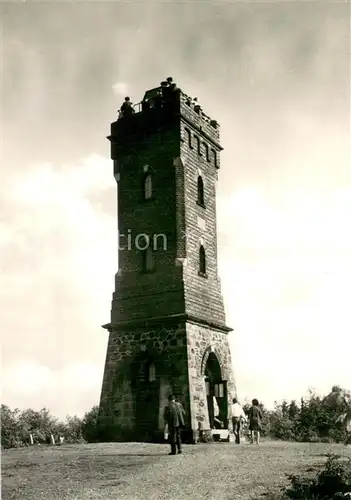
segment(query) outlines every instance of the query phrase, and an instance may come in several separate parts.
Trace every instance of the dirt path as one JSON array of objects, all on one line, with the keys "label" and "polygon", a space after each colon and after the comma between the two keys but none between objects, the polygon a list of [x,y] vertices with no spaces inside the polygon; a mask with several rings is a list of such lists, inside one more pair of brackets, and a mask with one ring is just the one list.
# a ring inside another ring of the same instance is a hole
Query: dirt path
[{"label": "dirt path", "polygon": [[326,453],[335,453],[351,457],[351,448],[337,445],[315,444],[279,443],[266,442],[258,446],[244,444],[237,446],[233,444],[221,444],[186,446],[182,455],[168,456],[168,447],[164,445],[140,444],[121,444],[113,443],[93,445],[75,445],[52,448],[16,450],[5,451],[2,458],[2,498],[6,500],[110,500],[178,500],[182,499],[207,500],[239,500],[258,499],[269,490],[277,490],[286,483],[286,473],[298,473],[308,466],[315,466],[326,461]]}]

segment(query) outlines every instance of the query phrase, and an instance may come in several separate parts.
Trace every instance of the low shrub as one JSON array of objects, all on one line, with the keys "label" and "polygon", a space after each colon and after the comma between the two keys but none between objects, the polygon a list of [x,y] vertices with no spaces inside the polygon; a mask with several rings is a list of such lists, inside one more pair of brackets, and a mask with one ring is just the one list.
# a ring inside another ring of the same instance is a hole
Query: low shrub
[{"label": "low shrub", "polygon": [[351,459],[342,459],[337,455],[329,455],[324,468],[316,477],[305,477],[292,475],[288,477],[291,484],[285,492],[283,498],[288,498],[294,500],[331,500],[346,499],[348,492],[351,496]]}]

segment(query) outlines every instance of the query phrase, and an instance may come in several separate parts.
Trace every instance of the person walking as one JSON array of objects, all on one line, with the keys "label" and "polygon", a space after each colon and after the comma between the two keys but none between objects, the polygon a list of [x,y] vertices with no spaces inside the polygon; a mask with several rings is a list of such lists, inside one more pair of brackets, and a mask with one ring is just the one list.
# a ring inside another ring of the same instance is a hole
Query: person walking
[{"label": "person walking", "polygon": [[235,438],[235,442],[236,444],[240,444],[240,440],[241,426],[242,421],[246,421],[246,416],[242,407],[238,402],[236,398],[233,399],[233,403],[231,406],[231,415],[232,419],[233,431]]},{"label": "person walking", "polygon": [[249,422],[249,429],[251,433],[251,442],[254,443],[259,444],[260,440],[260,434],[262,417],[262,413],[259,407],[259,403],[256,398],[252,400],[252,405],[248,412]]},{"label": "person walking", "polygon": [[164,417],[165,425],[167,425],[168,431],[169,442],[171,447],[171,451],[168,455],[176,455],[177,449],[179,454],[182,452],[181,447],[181,441],[180,430],[184,425],[184,418],[185,412],[180,402],[176,402],[174,395],[170,395],[168,399],[169,402],[165,409],[164,413]]}]

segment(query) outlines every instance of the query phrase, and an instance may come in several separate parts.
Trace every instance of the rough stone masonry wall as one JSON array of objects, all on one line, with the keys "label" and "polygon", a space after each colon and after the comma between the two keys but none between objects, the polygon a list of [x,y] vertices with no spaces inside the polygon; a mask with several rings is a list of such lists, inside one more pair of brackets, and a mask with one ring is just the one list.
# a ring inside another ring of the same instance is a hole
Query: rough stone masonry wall
[{"label": "rough stone masonry wall", "polygon": [[159,429],[163,429],[163,409],[167,402],[167,397],[172,390],[180,398],[189,417],[189,410],[188,373],[187,360],[187,340],[184,325],[176,325],[171,327],[161,327],[150,329],[143,327],[129,331],[111,332],[109,338],[100,406],[101,410],[101,422],[114,426],[119,433],[121,438],[133,436],[137,426],[135,410],[136,395],[133,389],[133,378],[138,367],[138,363],[150,356],[156,364],[156,376],[160,378],[159,421]]},{"label": "rough stone masonry wall", "polygon": [[228,404],[236,396],[236,392],[233,374],[231,357],[227,334],[204,326],[188,323],[186,327],[188,341],[187,346],[189,373],[189,383],[191,418],[191,426],[193,430],[197,429],[200,421],[204,430],[209,429],[209,424],[207,408],[207,399],[204,381],[204,370],[207,358],[212,349],[218,360],[221,368],[222,379],[227,381],[228,399]]}]

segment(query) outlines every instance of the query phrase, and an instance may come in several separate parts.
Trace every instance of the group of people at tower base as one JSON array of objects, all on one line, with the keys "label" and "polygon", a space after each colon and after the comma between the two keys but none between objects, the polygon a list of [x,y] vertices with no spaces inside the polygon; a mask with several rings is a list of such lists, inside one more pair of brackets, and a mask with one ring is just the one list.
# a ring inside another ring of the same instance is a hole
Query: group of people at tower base
[{"label": "group of people at tower base", "polygon": [[[262,413],[257,399],[252,399],[252,405],[246,415],[242,407],[234,397],[230,410],[234,435],[236,444],[240,444],[241,430],[242,424],[248,422],[251,440],[251,443],[259,444],[260,440],[260,434],[262,417]],[[165,408],[164,413],[165,433],[165,437],[168,441],[171,447],[170,455],[174,455],[182,453],[181,444],[181,430],[185,424],[185,411],[181,403],[177,401],[174,395],[170,395],[168,399],[168,404]]]}]

